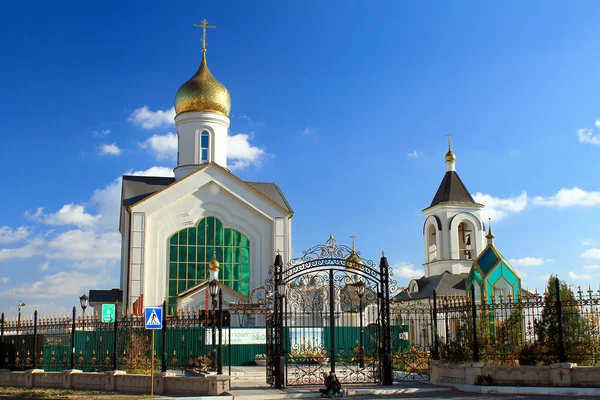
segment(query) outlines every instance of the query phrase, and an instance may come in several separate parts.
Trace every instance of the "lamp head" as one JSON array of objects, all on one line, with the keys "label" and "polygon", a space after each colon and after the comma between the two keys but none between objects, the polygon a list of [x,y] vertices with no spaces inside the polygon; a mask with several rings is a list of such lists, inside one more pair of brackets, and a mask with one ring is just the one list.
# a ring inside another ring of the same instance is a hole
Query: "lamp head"
[{"label": "lamp head", "polygon": [[278,292],[278,295],[283,298],[284,297],[286,297],[287,286],[285,282],[280,281],[278,284],[277,288]]},{"label": "lamp head", "polygon": [[361,298],[365,295],[366,287],[365,282],[363,281],[361,281],[357,283],[357,293],[360,298]]},{"label": "lamp head", "polygon": [[85,293],[81,295],[83,296],[79,296],[80,304],[83,310],[87,309],[89,298]]},{"label": "lamp head", "polygon": [[213,298],[217,296],[219,291],[219,285],[218,280],[214,279],[209,282],[209,292],[210,294]]}]

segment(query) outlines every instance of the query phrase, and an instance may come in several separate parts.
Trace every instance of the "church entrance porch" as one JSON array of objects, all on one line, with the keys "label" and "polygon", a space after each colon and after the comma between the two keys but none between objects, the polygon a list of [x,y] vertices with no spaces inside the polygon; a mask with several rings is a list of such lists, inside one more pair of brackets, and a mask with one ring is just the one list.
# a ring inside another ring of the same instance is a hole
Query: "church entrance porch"
[{"label": "church entrance porch", "polygon": [[295,259],[284,265],[281,256],[277,255],[270,272],[271,277],[265,285],[274,295],[271,302],[272,312],[267,318],[267,382],[275,388],[300,385],[319,385],[323,383],[325,373],[334,373],[342,384],[355,383],[379,383],[387,385],[392,384],[389,302],[390,286],[394,286],[386,259],[382,257],[378,267],[370,260],[364,259],[352,248],[337,244],[332,235],[327,242],[303,252],[302,257]]}]

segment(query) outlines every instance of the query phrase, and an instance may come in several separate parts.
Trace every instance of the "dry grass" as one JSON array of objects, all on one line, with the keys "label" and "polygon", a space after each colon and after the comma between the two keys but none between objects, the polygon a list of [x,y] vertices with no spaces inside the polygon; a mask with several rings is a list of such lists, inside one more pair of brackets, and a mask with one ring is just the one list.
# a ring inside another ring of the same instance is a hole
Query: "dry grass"
[{"label": "dry grass", "polygon": [[134,394],[121,394],[113,392],[90,391],[59,389],[31,389],[11,387],[0,387],[0,396],[26,397],[37,398],[57,399],[80,400],[109,400],[133,400],[155,398],[160,398],[161,396],[154,396]]}]

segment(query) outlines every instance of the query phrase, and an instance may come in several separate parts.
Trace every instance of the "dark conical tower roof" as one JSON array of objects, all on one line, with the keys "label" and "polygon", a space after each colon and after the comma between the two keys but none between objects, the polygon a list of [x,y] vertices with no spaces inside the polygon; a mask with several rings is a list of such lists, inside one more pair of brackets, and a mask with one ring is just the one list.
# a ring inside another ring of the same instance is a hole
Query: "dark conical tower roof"
[{"label": "dark conical tower roof", "polygon": [[472,204],[477,204],[458,175],[456,171],[447,171],[431,203],[430,207],[443,203],[459,203],[463,204],[467,203]]}]

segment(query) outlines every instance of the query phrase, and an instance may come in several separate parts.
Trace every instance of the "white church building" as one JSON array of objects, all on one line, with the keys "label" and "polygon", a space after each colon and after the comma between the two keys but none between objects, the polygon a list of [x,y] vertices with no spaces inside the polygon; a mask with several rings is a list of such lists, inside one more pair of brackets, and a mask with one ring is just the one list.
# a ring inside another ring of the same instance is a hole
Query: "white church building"
[{"label": "white church building", "polygon": [[279,250],[285,262],[289,261],[291,249],[293,211],[277,184],[269,182],[246,182],[227,170],[227,140],[230,118],[231,99],[228,90],[212,75],[207,64],[205,43],[203,39],[202,60],[196,73],[180,87],[175,96],[176,124],[178,143],[177,165],[174,169],[175,178],[135,176],[123,176],[121,202],[120,227],[122,246],[120,287],[123,293],[122,307],[130,312],[146,306],[158,306],[166,300],[170,310],[189,306],[204,309],[208,298],[206,283],[211,262],[218,262],[220,280],[224,286],[224,301],[235,302],[248,299],[253,288],[264,283],[275,254]]}]

